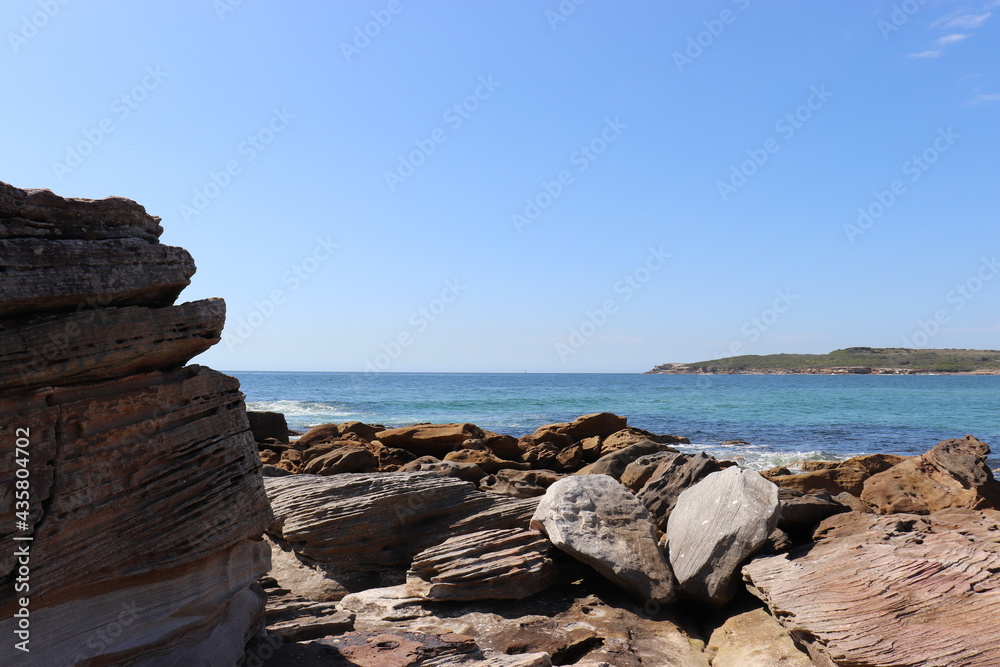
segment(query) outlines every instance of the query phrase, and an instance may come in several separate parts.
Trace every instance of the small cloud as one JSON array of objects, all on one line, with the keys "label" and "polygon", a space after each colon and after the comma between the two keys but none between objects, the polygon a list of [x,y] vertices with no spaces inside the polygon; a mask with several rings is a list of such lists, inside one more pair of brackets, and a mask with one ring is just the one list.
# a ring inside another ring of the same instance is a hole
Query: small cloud
[{"label": "small cloud", "polygon": [[[931,28],[941,28],[946,30],[953,28],[962,28],[970,31],[973,28],[977,28],[983,24],[993,15],[992,12],[984,12],[981,14],[970,14],[960,9],[960,10],[946,14],[931,24]],[[1000,5],[1000,1],[986,6],[986,9]]]},{"label": "small cloud", "polygon": [[962,105],[965,106],[970,106],[978,104],[986,104],[996,102],[1000,102],[1000,93],[991,93],[987,94],[979,93],[970,101]]},{"label": "small cloud", "polygon": [[933,23],[931,27],[938,27],[946,29],[974,29],[979,27],[984,23],[992,16],[992,12],[986,12],[982,14],[950,14]]},{"label": "small cloud", "polygon": [[941,37],[936,40],[938,45],[943,46],[954,43],[958,42],[969,36],[965,34],[951,34]]},{"label": "small cloud", "polygon": [[943,52],[940,50],[929,50],[918,53],[914,53],[908,54],[908,57],[913,58],[936,58],[942,55]]}]

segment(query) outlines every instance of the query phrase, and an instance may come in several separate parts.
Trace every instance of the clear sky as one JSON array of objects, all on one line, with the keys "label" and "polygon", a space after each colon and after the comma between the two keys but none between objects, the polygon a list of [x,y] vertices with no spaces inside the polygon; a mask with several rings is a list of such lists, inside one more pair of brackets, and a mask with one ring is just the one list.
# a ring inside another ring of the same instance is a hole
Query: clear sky
[{"label": "clear sky", "polygon": [[694,361],[740,353],[823,352],[849,345],[1000,348],[1000,232],[998,226],[1000,124],[1000,2],[990,0],[618,2],[555,0],[524,2],[179,0],[175,2],[12,0],[3,3],[3,181],[80,197],[127,196],[163,218],[163,242],[188,248],[199,269],[181,300],[224,296],[229,312],[224,341],[197,361],[225,370],[434,371],[643,371],[658,363]]}]

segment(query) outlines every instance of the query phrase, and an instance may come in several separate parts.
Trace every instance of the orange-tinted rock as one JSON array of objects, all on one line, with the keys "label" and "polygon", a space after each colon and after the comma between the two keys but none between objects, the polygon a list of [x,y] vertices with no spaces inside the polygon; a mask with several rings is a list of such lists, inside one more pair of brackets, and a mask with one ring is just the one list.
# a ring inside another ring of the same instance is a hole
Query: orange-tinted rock
[{"label": "orange-tinted rock", "polygon": [[515,470],[505,469],[486,477],[479,484],[480,489],[493,493],[524,498],[544,495],[545,491],[552,484],[566,476],[549,470]]},{"label": "orange-tinted rock", "polygon": [[883,472],[872,476],[865,483],[861,498],[881,514],[900,512],[923,514],[949,508],[1000,508],[1000,483],[995,479],[986,462],[990,449],[985,443],[969,435],[964,438],[944,440],[923,455],[905,460]]},{"label": "orange-tinted rock", "polygon": [[373,472],[379,467],[378,458],[368,450],[358,447],[343,446],[334,448],[320,455],[310,459],[302,468],[302,472],[307,474],[330,475],[345,473]]},{"label": "orange-tinted rock", "polygon": [[834,495],[844,492],[854,495],[860,495],[865,480],[867,476],[860,468],[840,466],[833,468],[828,468],[797,474],[773,476],[769,478],[778,486],[803,493],[810,493],[827,492]]},{"label": "orange-tinted rock", "polygon": [[474,424],[464,423],[455,423],[451,424],[426,424],[383,430],[376,434],[377,439],[386,446],[405,449],[419,456],[426,455],[442,457],[447,453],[456,449],[466,440],[474,438],[483,438],[485,433]]},{"label": "orange-tinted rock", "polygon": [[449,461],[463,463],[473,464],[477,466],[486,474],[493,474],[502,469],[509,469],[522,470],[528,468],[528,465],[524,463],[505,460],[498,457],[488,451],[465,449],[449,452],[444,457],[444,461]]}]

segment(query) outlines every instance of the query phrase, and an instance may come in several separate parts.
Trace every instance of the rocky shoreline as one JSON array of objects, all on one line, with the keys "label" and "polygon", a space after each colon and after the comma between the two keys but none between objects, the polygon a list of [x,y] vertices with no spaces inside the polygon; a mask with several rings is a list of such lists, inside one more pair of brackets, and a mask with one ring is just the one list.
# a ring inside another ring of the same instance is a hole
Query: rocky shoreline
[{"label": "rocky shoreline", "polygon": [[280,413],[247,413],[236,379],[188,361],[220,340],[226,309],[218,298],[174,305],[195,269],[187,251],[159,244],[160,220],[128,199],[82,200],[0,184],[0,425],[9,448],[0,459],[0,664],[156,667],[165,665],[417,667],[603,667],[994,666],[1000,663],[1000,627],[990,621],[1000,610],[1000,484],[985,465],[990,447],[972,436],[942,441],[917,458],[882,454],[755,472],[705,454],[677,451],[687,438],[629,427],[624,416],[603,412],[544,426],[518,439],[470,424],[418,424],[397,429],[357,422],[320,425],[293,440]]},{"label": "rocky shoreline", "polygon": [[[628,667],[651,664],[726,667],[833,665],[992,665],[1000,662],[1000,631],[987,630],[972,620],[1000,609],[1000,487],[985,463],[990,448],[973,437],[943,441],[918,458],[879,454],[836,462],[802,462],[802,473],[779,467],[759,474],[704,454],[684,454],[670,446],[686,439],[628,427],[624,417],[602,412],[543,427],[518,439],[465,424],[424,424],[392,429],[356,422],[316,426],[297,440],[272,437],[284,428],[281,414],[253,413],[267,490],[276,518],[266,531],[274,563],[266,584],[271,595],[267,640],[274,654],[267,664],[452,665],[564,665]],[[334,623],[338,633],[320,638],[327,623]],[[288,610],[289,600],[296,600],[303,617]]]}]

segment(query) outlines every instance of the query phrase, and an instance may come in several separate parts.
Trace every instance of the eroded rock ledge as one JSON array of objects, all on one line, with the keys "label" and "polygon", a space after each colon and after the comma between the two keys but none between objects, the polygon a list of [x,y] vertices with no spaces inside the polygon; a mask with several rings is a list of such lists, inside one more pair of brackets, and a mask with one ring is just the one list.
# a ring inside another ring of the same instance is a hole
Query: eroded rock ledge
[{"label": "eroded rock ledge", "polygon": [[[183,365],[219,340],[225,316],[224,303],[217,299],[172,305],[194,272],[194,262],[185,250],[159,244],[160,221],[130,199],[65,199],[45,190],[22,190],[0,182],[0,434],[11,444],[17,429],[28,429],[27,465],[30,501],[15,505],[14,489],[19,467],[10,449],[0,458],[0,620],[2,664],[53,665],[235,665],[244,657],[244,646],[261,624],[265,598],[256,581],[270,566],[270,549],[260,536],[272,519],[238,381],[205,367]],[[23,596],[30,597],[30,641],[24,654],[11,646]],[[14,538],[28,536],[30,552],[30,589],[14,590],[22,561],[15,557]]]}]

